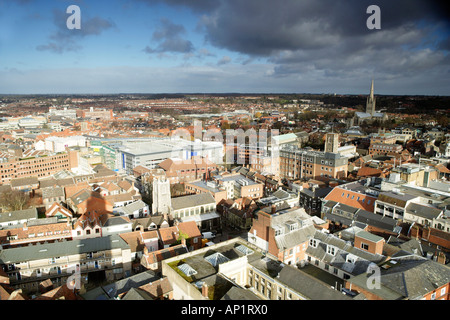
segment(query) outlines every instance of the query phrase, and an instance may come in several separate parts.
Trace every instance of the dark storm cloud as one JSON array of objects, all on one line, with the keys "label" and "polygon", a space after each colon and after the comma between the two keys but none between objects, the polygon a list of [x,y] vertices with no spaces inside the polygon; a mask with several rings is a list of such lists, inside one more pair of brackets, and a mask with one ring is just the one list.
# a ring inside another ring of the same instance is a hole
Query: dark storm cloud
[{"label": "dark storm cloud", "polygon": [[149,5],[154,5],[163,3],[169,6],[179,6],[188,8],[195,12],[202,13],[207,12],[207,13],[218,8],[220,5],[221,0],[138,0],[138,1],[147,3]]},{"label": "dark storm cloud", "polygon": [[412,27],[419,22],[430,23],[435,23],[444,19],[444,15],[437,5],[426,1],[418,1],[400,0],[396,1],[350,0],[321,1],[313,0],[300,1],[294,0],[281,0],[277,1],[269,0],[223,0],[219,8],[203,15],[200,24],[206,35],[206,39],[215,46],[251,55],[269,56],[282,50],[306,50],[330,47],[339,42],[350,40],[354,37],[362,37],[369,36],[373,31],[366,28],[366,21],[369,16],[366,12],[367,7],[372,4],[377,4],[381,9],[381,16],[382,30],[391,30],[406,26]]},{"label": "dark storm cloud", "polygon": [[159,42],[156,48],[152,48],[148,46],[144,49],[145,52],[150,54],[157,53],[164,53],[168,52],[173,53],[190,53],[195,49],[191,41],[187,40],[182,37],[186,32],[185,28],[181,25],[176,24],[165,18],[162,18],[159,27],[153,32],[152,39],[154,41]]},{"label": "dark storm cloud", "polygon": [[[206,41],[219,48],[226,49],[246,55],[251,59],[257,57],[266,59],[275,65],[270,77],[316,77],[329,78],[347,77],[356,79],[375,75],[380,78],[393,79],[416,76],[445,80],[450,69],[447,37],[450,27],[442,2],[422,0],[418,1],[402,0],[393,1],[353,0],[338,0],[330,1],[307,0],[303,1],[291,0],[223,0],[218,7],[202,15],[199,21],[199,29],[204,32]],[[369,30],[366,25],[367,18],[372,14],[366,11],[371,4],[379,5],[381,12],[381,30]]]},{"label": "dark storm cloud", "polygon": [[86,37],[95,35],[96,36],[109,29],[115,27],[114,22],[97,16],[90,18],[85,18],[84,14],[81,17],[82,24],[81,25],[81,29],[68,29],[66,23],[67,19],[69,16],[66,12],[55,9],[53,12],[53,22],[57,28],[56,31],[49,36],[49,42],[46,44],[39,45],[35,48],[39,51],[51,51],[57,53],[62,53],[66,51],[78,51],[83,47],[78,44],[77,40]]}]

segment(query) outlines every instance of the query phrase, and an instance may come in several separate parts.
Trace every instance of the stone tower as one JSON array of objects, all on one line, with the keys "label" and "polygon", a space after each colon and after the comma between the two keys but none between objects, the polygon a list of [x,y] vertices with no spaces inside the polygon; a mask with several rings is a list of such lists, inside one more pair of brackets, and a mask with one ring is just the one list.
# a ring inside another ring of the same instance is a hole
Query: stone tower
[{"label": "stone tower", "polygon": [[368,98],[367,97],[366,108],[366,113],[369,113],[372,117],[375,113],[375,106],[374,87],[374,82],[372,79],[371,85],[370,94]]},{"label": "stone tower", "polygon": [[324,150],[326,152],[336,153],[338,152],[339,142],[339,134],[337,133],[328,133],[326,134]]},{"label": "stone tower", "polygon": [[170,213],[171,203],[170,181],[164,176],[157,176],[153,179],[152,202],[152,215],[161,214],[166,214]]}]

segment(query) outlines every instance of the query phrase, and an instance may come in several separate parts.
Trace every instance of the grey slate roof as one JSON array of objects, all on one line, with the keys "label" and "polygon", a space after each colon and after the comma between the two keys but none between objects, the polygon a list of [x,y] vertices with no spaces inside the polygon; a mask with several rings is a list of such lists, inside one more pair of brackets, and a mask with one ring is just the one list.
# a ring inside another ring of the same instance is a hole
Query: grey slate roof
[{"label": "grey slate roof", "polygon": [[12,179],[10,183],[12,188],[17,187],[32,185],[36,185],[35,184],[39,185],[39,182],[37,176],[31,176],[33,177],[28,177],[22,178]]},{"label": "grey slate roof", "polygon": [[299,192],[307,195],[310,197],[315,198],[323,198],[330,193],[333,188],[327,187],[323,188],[316,188],[313,190],[306,188]]},{"label": "grey slate roof", "polygon": [[108,219],[104,222],[103,227],[109,227],[114,226],[131,224],[131,221],[128,221],[121,216],[111,216],[113,217],[108,217]]},{"label": "grey slate roof", "polygon": [[326,213],[324,216],[324,219],[339,223],[340,223],[343,225],[349,226],[351,225],[353,220],[342,216],[330,213]]},{"label": "grey slate roof", "polygon": [[132,287],[121,299],[122,300],[142,300],[144,301],[149,300],[153,300],[153,298],[148,293],[141,289]]},{"label": "grey slate roof", "polygon": [[286,264],[280,272],[277,280],[286,285],[291,289],[295,291],[304,297],[311,300],[353,300],[348,296],[343,294],[338,291],[333,289],[329,286],[317,279],[307,274],[301,270]]},{"label": "grey slate roof", "polygon": [[134,202],[123,207],[123,210],[127,212],[125,213],[131,214],[135,213],[134,212],[144,208],[149,205],[146,204],[146,203],[141,200],[138,200]]},{"label": "grey slate roof", "polygon": [[296,246],[309,240],[310,237],[315,233],[315,229],[314,225],[309,225],[309,226],[301,228],[291,232],[276,236],[275,239],[278,249],[288,248],[292,248]]},{"label": "grey slate roof", "polygon": [[401,194],[390,191],[385,191],[387,192],[381,192],[378,197],[378,201],[383,201],[383,202],[398,206],[399,207],[403,207],[403,209],[406,205],[406,202],[415,198],[417,197],[409,194]]},{"label": "grey slate roof", "polygon": [[46,259],[54,257],[71,255],[121,248],[122,250],[130,248],[129,246],[119,235],[111,235],[111,236],[83,239],[42,244],[38,244],[31,246],[21,247],[6,249],[0,252],[0,264],[30,261],[38,259]]},{"label": "grey slate roof", "polygon": [[132,219],[132,229],[134,230],[139,226],[141,226],[146,229],[153,223],[151,222],[155,223],[158,228],[160,227],[164,220],[164,216],[162,215],[154,215],[156,216],[151,216],[143,218]]},{"label": "grey slate roof", "polygon": [[35,208],[28,208],[30,209],[18,210],[19,211],[4,212],[0,213],[0,223],[2,223],[10,221],[22,220],[26,219],[28,220],[33,219],[37,219],[38,215],[37,214],[37,209]]},{"label": "grey slate roof", "polygon": [[[316,248],[310,245],[307,247],[306,254],[322,261],[330,265],[353,275],[357,275],[365,272],[371,263],[379,263],[385,260],[384,255],[374,254],[370,253],[354,247],[351,243],[343,240],[331,234],[326,234],[316,230],[313,238],[319,241]],[[326,252],[328,244],[335,247],[337,251],[334,256]],[[354,264],[346,262],[347,254],[350,254],[357,259]]]},{"label": "grey slate roof", "polygon": [[262,300],[258,296],[249,290],[246,290],[238,287],[232,286],[221,299],[222,300]]},{"label": "grey slate roof", "polygon": [[375,213],[360,209],[356,214],[354,218],[354,222],[355,221],[369,225],[375,227],[386,230],[393,231],[397,224],[397,220],[387,216],[383,216]]},{"label": "grey slate roof", "polygon": [[408,213],[431,220],[432,219],[437,218],[442,211],[442,210],[435,208],[418,204],[416,203],[411,203],[407,205],[406,210]]},{"label": "grey slate roof", "polygon": [[450,279],[450,269],[449,267],[424,258],[410,259],[394,259],[398,262],[395,265],[388,262],[385,265],[386,267],[381,266],[381,278],[380,276],[381,285],[381,289],[369,289],[366,285],[366,280],[367,276],[363,274],[348,281],[365,288],[366,290],[371,291],[385,299],[419,299],[425,295],[442,286],[449,283]]},{"label": "grey slate roof", "polygon": [[215,201],[213,197],[210,193],[199,193],[201,194],[197,194],[179,197],[173,198],[171,199],[172,205],[173,210],[178,210],[180,209],[209,204],[214,204],[215,206]]},{"label": "grey slate roof", "polygon": [[150,270],[143,272],[115,282],[111,284],[102,287],[105,292],[108,296],[112,298],[116,297],[121,294],[128,291],[132,288],[136,288],[154,281],[158,279],[154,272]]}]

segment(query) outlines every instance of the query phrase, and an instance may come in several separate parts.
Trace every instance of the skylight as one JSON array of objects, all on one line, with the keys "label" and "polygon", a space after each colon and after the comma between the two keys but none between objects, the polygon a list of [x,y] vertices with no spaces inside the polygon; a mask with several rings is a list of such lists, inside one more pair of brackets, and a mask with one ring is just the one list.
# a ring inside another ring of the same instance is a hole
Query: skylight
[{"label": "skylight", "polygon": [[229,261],[229,259],[220,253],[218,252],[206,257],[205,256],[205,260],[215,267],[220,264]]},{"label": "skylight", "polygon": [[185,275],[190,276],[197,274],[197,271],[192,268],[191,266],[186,263],[183,264],[178,266],[178,269],[182,271]]},{"label": "skylight", "polygon": [[254,251],[243,245],[240,245],[236,247],[236,249],[246,255],[254,254],[253,253]]}]

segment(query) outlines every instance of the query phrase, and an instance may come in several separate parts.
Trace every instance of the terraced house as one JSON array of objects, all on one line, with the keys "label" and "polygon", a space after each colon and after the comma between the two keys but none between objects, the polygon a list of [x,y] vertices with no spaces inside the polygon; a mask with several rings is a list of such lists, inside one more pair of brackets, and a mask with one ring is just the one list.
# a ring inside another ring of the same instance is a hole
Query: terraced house
[{"label": "terraced house", "polygon": [[92,272],[99,272],[104,279],[111,281],[131,274],[131,257],[129,245],[118,235],[113,235],[106,237],[39,244],[15,248],[5,249],[0,252],[0,265],[9,277],[10,285],[16,289],[21,289],[26,293],[32,293],[37,292],[39,283],[50,278],[55,287],[66,284],[68,278],[76,273],[74,281],[80,285],[87,283]]},{"label": "terraced house", "polygon": [[308,246],[306,250],[307,261],[311,264],[342,279],[346,280],[352,277],[366,272],[372,263],[377,264],[386,260],[386,257],[382,254],[384,239],[361,230],[355,236],[352,242],[346,241],[335,236],[317,231],[314,234],[309,240]]}]

